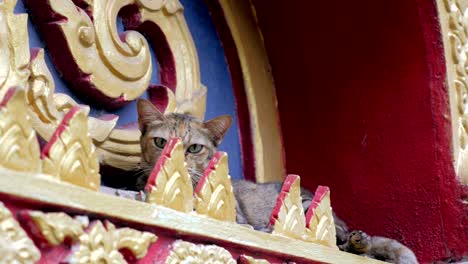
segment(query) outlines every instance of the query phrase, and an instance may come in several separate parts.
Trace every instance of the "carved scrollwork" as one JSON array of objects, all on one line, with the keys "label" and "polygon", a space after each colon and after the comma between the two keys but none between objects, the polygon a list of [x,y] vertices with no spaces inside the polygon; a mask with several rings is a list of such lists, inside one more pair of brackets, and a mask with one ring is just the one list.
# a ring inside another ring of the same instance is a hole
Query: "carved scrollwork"
[{"label": "carved scrollwork", "polygon": [[223,152],[217,152],[213,157],[199,182],[195,192],[195,208],[197,213],[211,217],[220,220],[235,222],[236,221],[235,200],[228,167],[228,161],[227,154]]},{"label": "carved scrollwork", "polygon": [[82,264],[93,263],[127,263],[120,250],[125,249],[136,259],[140,259],[145,256],[151,244],[158,239],[154,234],[147,232],[143,232],[130,228],[117,228],[111,223],[106,220],[104,225],[101,221],[95,221],[90,224],[87,216],[78,216],[73,218],[64,213],[45,213],[38,211],[24,211],[19,214],[23,222],[24,222],[34,235],[34,239],[41,243],[45,241],[48,246],[58,246],[64,243],[69,243],[72,247],[72,252],[63,263],[78,263]]},{"label": "carved scrollwork", "polygon": [[89,221],[81,221],[61,212],[57,213],[45,213],[38,211],[28,211],[20,215],[24,222],[30,223],[30,228],[38,231],[31,232],[40,237],[40,240],[44,240],[49,246],[57,246],[64,243],[68,238],[73,243],[79,240],[79,238],[84,232],[84,227],[85,229]]},{"label": "carved scrollwork", "polygon": [[327,246],[336,248],[336,232],[330,198],[330,191],[328,187],[324,186],[319,186],[315,192],[314,198],[307,212],[306,217],[307,228],[306,230],[307,236],[307,240],[326,245]]},{"label": "carved scrollwork", "polygon": [[449,91],[453,100],[452,103],[456,106],[452,108],[452,116],[454,139],[454,152],[455,166],[458,174],[464,182],[468,182],[468,147],[468,71],[468,20],[467,5],[463,1],[457,0],[440,0],[440,12],[442,28],[447,31],[444,37],[446,49],[446,53]]},{"label": "carved scrollwork", "polygon": [[0,201],[0,263],[20,263],[29,264],[36,263],[40,258],[41,254],[32,241],[18,223],[13,217],[8,209]]},{"label": "carved scrollwork", "polygon": [[300,194],[300,177],[296,175],[288,175],[284,182],[276,204],[271,215],[270,222],[273,227],[273,234],[277,234],[299,239],[303,239],[305,232],[305,223],[304,210],[302,206],[302,200]]},{"label": "carved scrollwork", "polygon": [[44,173],[51,175],[57,179],[94,190],[99,190],[100,184],[99,163],[95,152],[95,148],[88,135],[88,122],[86,113],[79,106],[75,106],[67,113],[60,124],[49,142],[44,148],[41,155],[43,162],[43,169]]},{"label": "carved scrollwork", "polygon": [[0,98],[2,98],[9,88],[15,86],[26,87],[29,74],[28,66],[29,60],[29,55],[27,25],[27,15],[23,14],[14,14],[13,10],[18,0],[5,0],[0,2]]},{"label": "carved scrollwork", "polygon": [[41,171],[40,151],[35,132],[32,128],[25,100],[25,94],[23,90],[13,88],[8,90],[0,104],[0,165],[6,168],[20,171],[37,172]]},{"label": "carved scrollwork", "polygon": [[147,202],[162,205],[166,207],[185,212],[189,212],[193,210],[193,188],[190,176],[186,168],[184,151],[182,142],[177,138],[171,138],[167,143],[158,161],[150,175],[145,189]]},{"label": "carved scrollwork", "polygon": [[89,231],[79,237],[79,245],[68,261],[72,264],[101,263],[111,264],[116,263],[127,263],[119,250],[125,249],[129,250],[136,259],[140,259],[145,256],[150,245],[158,239],[154,234],[147,232],[142,232],[129,228],[120,228],[118,229],[108,221],[105,226],[99,221],[95,221],[89,228]]},{"label": "carved scrollwork", "polygon": [[231,254],[225,249],[221,247],[213,245],[199,245],[184,241],[179,240],[172,245],[172,249],[169,255],[166,260],[165,264],[190,263],[196,264],[213,263],[218,263],[235,264],[236,262],[233,258]]}]

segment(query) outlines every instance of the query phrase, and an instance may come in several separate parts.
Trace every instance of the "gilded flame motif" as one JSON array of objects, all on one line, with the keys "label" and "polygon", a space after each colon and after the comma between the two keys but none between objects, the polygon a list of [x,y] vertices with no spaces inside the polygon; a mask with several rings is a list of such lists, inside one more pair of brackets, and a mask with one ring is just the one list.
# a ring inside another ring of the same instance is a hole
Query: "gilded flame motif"
[{"label": "gilded flame motif", "polygon": [[226,153],[222,152],[216,153],[198,184],[195,194],[195,208],[197,213],[211,217],[219,220],[236,222],[235,199],[228,166],[228,158]]},{"label": "gilded flame motif", "polygon": [[147,202],[156,204],[184,212],[189,212],[193,210],[193,188],[190,176],[188,173],[185,161],[185,155],[183,145],[179,138],[171,138],[166,145],[164,151],[149,178],[146,188],[147,196],[146,198]]},{"label": "gilded flame motif", "polygon": [[336,232],[330,198],[330,192],[328,187],[319,186],[314,194],[316,194],[313,200],[311,205],[308,210],[306,219],[307,223],[306,235],[306,240],[326,245],[327,246],[336,248]]},{"label": "gilded flame motif", "polygon": [[36,172],[40,172],[41,168],[40,153],[36,135],[31,125],[25,100],[25,95],[24,90],[12,88],[6,94],[3,101],[0,104],[0,165],[7,168],[19,171]]},{"label": "gilded flame motif", "polygon": [[73,242],[77,241],[84,232],[84,228],[86,227],[87,223],[73,218],[66,214],[61,212],[57,213],[45,213],[38,211],[32,211],[27,214],[32,220],[35,226],[39,229],[42,236],[47,241],[49,245],[53,246],[57,246],[65,242],[65,239],[69,239]]},{"label": "gilded flame motif", "polygon": [[94,190],[99,190],[100,184],[99,163],[95,152],[95,148],[88,134],[88,123],[87,116],[84,111],[77,106],[75,106],[66,114],[59,127],[52,137],[51,141],[46,145],[42,153],[43,165],[43,172],[63,181],[84,187]]},{"label": "gilded flame motif", "polygon": [[[302,206],[302,200],[300,194],[300,178],[296,175],[288,175],[283,186],[283,188],[279,196],[272,216],[273,220],[273,234],[281,235],[293,238],[303,239],[305,232],[305,221],[304,210]],[[289,190],[285,190],[285,186],[289,186]]]},{"label": "gilded flame motif", "polygon": [[199,245],[184,241],[179,240],[175,242],[172,246],[172,250],[167,258],[165,263],[168,264],[189,263],[194,264],[213,264],[217,263],[234,264],[236,263],[229,251],[221,247],[213,245]]},{"label": "gilded flame motif", "polygon": [[468,183],[468,109],[468,104],[467,100],[468,94],[468,16],[467,10],[468,2],[459,0],[439,0],[439,16],[441,16],[441,20],[442,29],[446,31],[444,38],[446,52],[448,84],[452,103],[452,118],[454,139],[453,142],[453,149],[456,169],[463,182]]},{"label": "gilded flame motif", "polygon": [[79,241],[79,245],[75,247],[76,251],[72,255],[68,261],[71,264],[103,263],[108,264],[127,263],[124,256],[118,251],[122,249],[128,249],[136,259],[140,259],[145,256],[150,245],[157,240],[157,237],[153,234],[146,232],[142,232],[129,228],[122,228],[116,229],[114,225],[107,221],[105,226],[99,221],[98,221],[91,224],[88,232],[80,236]]},{"label": "gilded flame motif", "polygon": [[29,264],[36,263],[40,259],[41,255],[39,251],[31,240],[13,217],[8,209],[0,201],[0,263],[14,263]]}]

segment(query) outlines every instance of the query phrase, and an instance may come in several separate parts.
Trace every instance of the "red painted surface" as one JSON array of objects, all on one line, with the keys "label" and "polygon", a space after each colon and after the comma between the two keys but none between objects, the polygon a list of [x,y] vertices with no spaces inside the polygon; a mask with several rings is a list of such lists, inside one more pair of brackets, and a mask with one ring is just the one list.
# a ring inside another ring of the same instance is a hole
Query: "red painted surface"
[{"label": "red painted surface", "polygon": [[303,185],[313,190],[318,184],[330,186],[333,206],[340,217],[349,223],[352,228],[361,229],[373,235],[383,235],[398,239],[414,250],[420,261],[425,262],[459,257],[468,250],[466,222],[467,206],[461,203],[461,187],[452,168],[450,119],[443,52],[434,1],[415,0],[361,1],[336,0],[332,2],[301,0],[289,5],[282,1],[252,0],[267,49],[275,80],[285,146],[288,172],[301,175]]}]

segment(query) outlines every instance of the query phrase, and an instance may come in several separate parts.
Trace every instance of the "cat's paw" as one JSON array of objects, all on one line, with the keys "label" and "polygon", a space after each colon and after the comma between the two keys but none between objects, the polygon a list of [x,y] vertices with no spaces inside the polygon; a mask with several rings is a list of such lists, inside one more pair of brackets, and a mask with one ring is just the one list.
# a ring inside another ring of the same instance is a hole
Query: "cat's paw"
[{"label": "cat's paw", "polygon": [[368,252],[370,250],[371,246],[371,238],[367,234],[362,231],[358,230],[354,230],[356,231],[352,231],[349,235],[348,242],[348,250],[354,253],[360,254],[364,254]]}]

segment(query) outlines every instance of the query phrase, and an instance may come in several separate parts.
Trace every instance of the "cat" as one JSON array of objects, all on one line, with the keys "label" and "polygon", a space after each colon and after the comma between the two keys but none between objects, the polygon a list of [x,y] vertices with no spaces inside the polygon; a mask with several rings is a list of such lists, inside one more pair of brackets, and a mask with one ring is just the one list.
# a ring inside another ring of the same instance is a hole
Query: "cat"
[{"label": "cat", "polygon": [[[185,158],[194,189],[201,178],[205,169],[232,123],[232,118],[226,114],[204,122],[192,116],[185,114],[172,113],[165,115],[155,108],[152,103],[141,98],[137,103],[138,117],[138,123],[141,134],[140,142],[142,153],[140,168],[146,173],[137,178],[136,189],[142,191],[146,184],[150,172],[155,165],[169,137],[179,137],[182,141],[185,148]],[[244,180],[233,180],[232,184],[236,201],[236,223],[250,225],[256,230],[267,232],[272,232],[269,222],[270,217],[283,183],[255,183]],[[374,258],[373,254],[382,251],[388,255],[396,255],[400,252],[408,253],[410,261],[402,258],[402,262],[396,259],[395,263],[408,264],[418,263],[411,250],[394,240],[385,238],[388,243],[381,243],[379,239],[370,238],[360,231],[349,232],[346,224],[334,214],[337,238],[337,244],[343,250],[357,254],[365,254]],[[314,195],[308,190],[301,188],[301,195],[303,207],[305,211],[309,208]],[[362,252],[354,249],[359,248],[366,244],[366,250]],[[361,239],[356,238],[356,232],[361,235]]]}]

